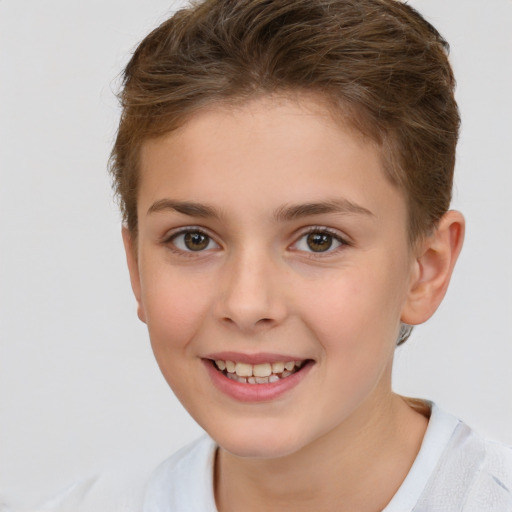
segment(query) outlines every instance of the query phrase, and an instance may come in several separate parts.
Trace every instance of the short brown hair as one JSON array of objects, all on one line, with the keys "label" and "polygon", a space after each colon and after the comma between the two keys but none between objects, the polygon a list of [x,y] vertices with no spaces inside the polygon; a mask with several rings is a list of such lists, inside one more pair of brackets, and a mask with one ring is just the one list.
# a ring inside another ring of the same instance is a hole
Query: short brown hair
[{"label": "short brown hair", "polygon": [[432,229],[450,206],[456,145],[460,120],[453,94],[455,83],[447,55],[448,45],[438,32],[411,7],[397,0],[207,0],[179,11],[153,31],[140,43],[125,70],[121,94],[122,114],[109,165],[125,222],[132,233],[137,231],[137,195],[140,146],[145,140],[162,135],[180,126],[195,112],[216,102],[243,102],[257,95],[305,91],[321,94],[350,124],[381,146],[385,170],[390,180],[404,191],[409,208],[409,234],[412,241]]}]

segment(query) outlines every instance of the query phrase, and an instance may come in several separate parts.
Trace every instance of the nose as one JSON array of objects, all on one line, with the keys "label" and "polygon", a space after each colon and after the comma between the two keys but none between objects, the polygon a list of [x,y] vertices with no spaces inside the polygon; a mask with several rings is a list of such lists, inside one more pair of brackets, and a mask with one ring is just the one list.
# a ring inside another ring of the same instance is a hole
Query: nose
[{"label": "nose", "polygon": [[267,330],[281,324],[287,316],[287,306],[283,281],[282,277],[285,270],[280,268],[278,263],[272,260],[269,254],[262,251],[247,249],[237,256],[233,255],[222,274],[222,282],[219,288],[217,307],[217,316],[221,322],[244,333],[254,333]]}]

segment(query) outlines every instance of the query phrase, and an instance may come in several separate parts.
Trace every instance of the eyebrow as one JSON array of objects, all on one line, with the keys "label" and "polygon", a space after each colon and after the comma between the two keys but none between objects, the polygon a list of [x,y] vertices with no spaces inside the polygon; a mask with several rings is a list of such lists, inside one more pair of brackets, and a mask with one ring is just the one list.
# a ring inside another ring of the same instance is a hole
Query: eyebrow
[{"label": "eyebrow", "polygon": [[175,211],[182,214],[194,217],[205,218],[212,218],[219,219],[221,216],[219,211],[215,208],[211,206],[199,203],[184,201],[177,201],[169,199],[162,199],[152,204],[147,213],[148,214],[167,211]]},{"label": "eyebrow", "polygon": [[[326,214],[338,213],[339,214],[354,214],[370,216],[375,216],[371,211],[347,199],[334,199],[326,201],[307,203],[295,205],[285,205],[277,209],[274,213],[273,217],[275,222],[282,222],[294,220],[305,217]],[[174,211],[192,217],[220,219],[222,216],[220,211],[214,207],[206,204],[186,201],[177,201],[169,199],[162,199],[152,204],[147,213],[150,214],[168,211]]]},{"label": "eyebrow", "polygon": [[304,217],[317,215],[337,213],[340,214],[354,214],[370,216],[375,215],[369,210],[347,199],[336,199],[320,202],[302,204],[285,206],[278,208],[274,214],[274,219],[278,222],[294,220]]}]

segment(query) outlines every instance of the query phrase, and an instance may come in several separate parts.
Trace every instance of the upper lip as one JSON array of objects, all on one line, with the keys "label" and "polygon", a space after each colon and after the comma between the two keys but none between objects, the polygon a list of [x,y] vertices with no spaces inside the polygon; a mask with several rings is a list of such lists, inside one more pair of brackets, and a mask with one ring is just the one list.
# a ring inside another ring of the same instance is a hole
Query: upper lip
[{"label": "upper lip", "polygon": [[256,353],[252,354],[230,351],[219,352],[211,353],[205,356],[204,359],[229,361],[238,362],[255,365],[256,364],[283,362],[296,361],[303,361],[308,358],[294,356],[287,354],[265,353]]}]

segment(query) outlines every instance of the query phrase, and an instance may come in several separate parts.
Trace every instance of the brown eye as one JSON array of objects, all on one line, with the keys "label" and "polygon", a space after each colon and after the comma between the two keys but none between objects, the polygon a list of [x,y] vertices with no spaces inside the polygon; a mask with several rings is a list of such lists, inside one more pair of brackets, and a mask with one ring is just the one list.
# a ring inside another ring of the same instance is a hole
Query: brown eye
[{"label": "brown eye", "polygon": [[210,236],[200,231],[195,231],[192,230],[188,231],[183,231],[174,235],[169,241],[179,250],[185,252],[198,252],[210,249],[218,249],[219,247]]},{"label": "brown eye", "polygon": [[311,233],[307,235],[307,244],[310,250],[314,252],[324,252],[328,250],[332,247],[333,243],[333,239],[332,235],[325,233]]},{"label": "brown eye", "polygon": [[334,253],[339,248],[347,244],[341,234],[334,232],[332,234],[328,228],[317,228],[305,233],[293,244],[292,248],[295,250],[302,251],[308,253],[325,254]]},{"label": "brown eye", "polygon": [[184,240],[185,245],[189,250],[194,251],[199,251],[203,250],[208,246],[209,242],[209,237],[201,233],[195,232],[197,233],[186,233]]}]

